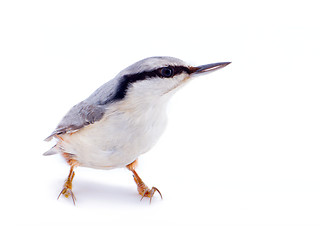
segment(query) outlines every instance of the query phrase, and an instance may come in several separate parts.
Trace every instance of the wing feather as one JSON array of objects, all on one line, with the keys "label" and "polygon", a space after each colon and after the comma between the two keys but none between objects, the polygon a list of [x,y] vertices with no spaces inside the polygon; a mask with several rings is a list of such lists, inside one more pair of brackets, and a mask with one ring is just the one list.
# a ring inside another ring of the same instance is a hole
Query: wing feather
[{"label": "wing feather", "polygon": [[71,133],[77,131],[82,128],[88,125],[98,121],[102,118],[105,112],[105,108],[106,107],[94,104],[89,104],[85,101],[83,101],[71,108],[69,112],[66,114],[52,134],[45,139],[45,141],[49,141],[56,135],[61,135],[67,133]]}]

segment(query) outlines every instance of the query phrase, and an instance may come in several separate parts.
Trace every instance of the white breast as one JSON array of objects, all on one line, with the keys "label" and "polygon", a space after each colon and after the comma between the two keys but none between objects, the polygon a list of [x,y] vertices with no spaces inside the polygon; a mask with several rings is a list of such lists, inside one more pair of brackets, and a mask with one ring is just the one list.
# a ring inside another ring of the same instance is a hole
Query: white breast
[{"label": "white breast", "polygon": [[79,162],[80,166],[95,168],[110,168],[123,167],[131,163],[140,155],[148,151],[157,141],[165,129],[167,119],[166,116],[166,109],[167,99],[166,101],[152,102],[144,104],[131,102],[129,101],[112,104],[106,112],[102,120],[86,127],[71,135],[67,135],[63,136],[63,141],[60,145],[63,151],[74,155],[74,158]]}]

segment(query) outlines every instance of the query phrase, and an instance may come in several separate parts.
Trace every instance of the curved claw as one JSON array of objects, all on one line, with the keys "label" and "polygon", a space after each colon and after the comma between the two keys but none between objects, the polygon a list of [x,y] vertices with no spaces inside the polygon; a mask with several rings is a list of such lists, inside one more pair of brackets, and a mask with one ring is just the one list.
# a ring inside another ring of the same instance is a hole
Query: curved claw
[{"label": "curved claw", "polygon": [[162,200],[163,198],[161,192],[155,187],[150,188],[152,189],[148,189],[148,188],[141,194],[142,196],[140,200],[140,201],[145,197],[151,198],[150,199],[150,204],[151,202],[153,197],[156,191],[158,192]]},{"label": "curved claw", "polygon": [[160,194],[162,200],[163,198],[161,193],[156,187],[152,187],[150,190],[147,186],[142,180],[136,172],[135,169],[136,164],[137,166],[137,160],[135,160],[135,161],[128,165],[127,166],[128,169],[133,173],[133,177],[135,182],[137,186],[138,193],[142,196],[140,200],[140,201],[145,197],[151,198],[150,199],[150,204],[156,191]]},{"label": "curved claw", "polygon": [[57,200],[58,199],[59,199],[60,196],[63,195],[67,198],[69,198],[69,196],[71,196],[74,204],[75,205],[76,198],[74,194],[70,188],[68,188],[64,187],[58,196]]},{"label": "curved claw", "polygon": [[63,188],[59,195],[58,196],[57,200],[62,195],[63,195],[67,198],[69,198],[69,196],[71,196],[74,204],[75,205],[76,198],[73,193],[72,188],[72,181],[75,175],[75,172],[73,170],[73,166],[71,166],[69,174],[63,186]]}]

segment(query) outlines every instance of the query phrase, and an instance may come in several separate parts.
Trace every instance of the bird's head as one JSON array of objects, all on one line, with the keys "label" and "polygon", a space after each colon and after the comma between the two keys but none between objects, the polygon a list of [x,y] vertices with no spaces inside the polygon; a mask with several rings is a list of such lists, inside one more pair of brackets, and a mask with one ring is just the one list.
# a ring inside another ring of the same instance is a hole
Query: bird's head
[{"label": "bird's head", "polygon": [[127,97],[139,99],[144,98],[149,99],[149,100],[169,95],[185,83],[192,77],[199,76],[227,66],[231,62],[221,62],[198,66],[192,66],[179,59],[171,57],[151,57],[139,61],[120,72],[117,76],[119,80],[116,93],[115,99],[123,99]]}]

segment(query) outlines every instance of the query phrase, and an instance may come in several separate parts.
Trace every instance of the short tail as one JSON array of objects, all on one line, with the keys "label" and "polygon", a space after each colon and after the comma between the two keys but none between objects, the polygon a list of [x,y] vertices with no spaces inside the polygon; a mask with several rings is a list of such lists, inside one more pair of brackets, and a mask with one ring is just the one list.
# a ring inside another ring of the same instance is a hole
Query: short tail
[{"label": "short tail", "polygon": [[44,153],[42,154],[45,156],[53,155],[58,153],[58,151],[56,147],[58,146],[54,145],[53,147]]}]

